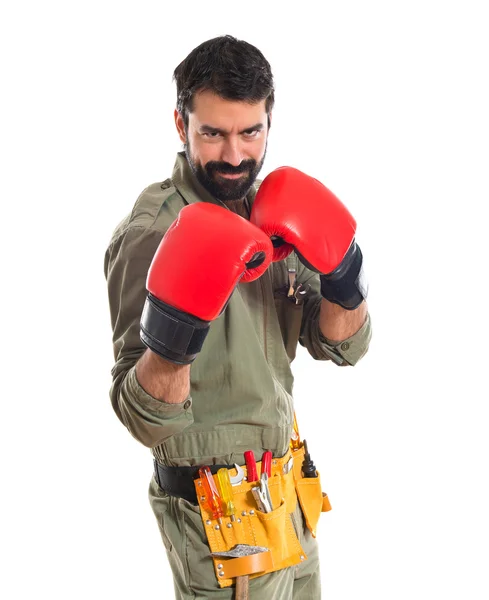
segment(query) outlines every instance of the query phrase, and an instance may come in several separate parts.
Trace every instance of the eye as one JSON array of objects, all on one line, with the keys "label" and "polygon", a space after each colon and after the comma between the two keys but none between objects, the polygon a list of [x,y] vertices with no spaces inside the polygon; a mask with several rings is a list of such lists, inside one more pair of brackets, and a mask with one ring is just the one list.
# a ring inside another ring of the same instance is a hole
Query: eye
[{"label": "eye", "polygon": [[243,134],[245,138],[250,139],[252,139],[258,136],[259,132],[258,128],[254,130],[248,131]]},{"label": "eye", "polygon": [[212,139],[216,139],[222,136],[221,135],[221,134],[217,132],[203,132],[201,135],[208,138]]}]

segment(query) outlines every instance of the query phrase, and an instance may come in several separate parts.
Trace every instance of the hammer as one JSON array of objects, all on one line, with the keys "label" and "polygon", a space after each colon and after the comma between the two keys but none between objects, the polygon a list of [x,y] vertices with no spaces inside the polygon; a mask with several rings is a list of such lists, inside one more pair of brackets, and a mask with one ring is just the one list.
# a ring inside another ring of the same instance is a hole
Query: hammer
[{"label": "hammer", "polygon": [[[270,551],[267,547],[251,546],[243,544],[239,544],[227,551],[215,552],[211,555],[217,558],[234,559]],[[249,574],[236,576],[235,600],[249,600]]]}]

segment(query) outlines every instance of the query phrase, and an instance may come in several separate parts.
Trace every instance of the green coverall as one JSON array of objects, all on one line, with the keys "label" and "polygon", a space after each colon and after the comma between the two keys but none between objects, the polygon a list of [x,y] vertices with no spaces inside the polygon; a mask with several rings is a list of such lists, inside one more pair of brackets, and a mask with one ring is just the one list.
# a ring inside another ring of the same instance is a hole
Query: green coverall
[{"label": "green coverall", "polygon": [[[367,351],[371,335],[370,316],[356,334],[338,344],[324,338],[318,326],[321,300],[319,276],[291,258],[272,264],[257,281],[238,284],[225,310],[211,325],[207,338],[190,371],[191,393],[181,404],[168,404],[152,397],[138,384],[134,365],[146,349],[140,339],[140,317],[147,293],[145,286],[148,268],[163,235],[185,205],[201,201],[225,206],[209,194],[195,178],[183,153],[178,153],[171,179],[151,185],[142,192],[131,212],[116,228],[105,255],[105,274],[107,278],[115,361],[110,397],[117,416],[137,440],[149,448],[158,462],[168,466],[189,466],[207,464],[244,464],[244,451],[252,449],[258,460],[265,449],[272,450],[275,457],[282,457],[288,449],[293,425],[293,377],[290,366],[299,341],[316,360],[332,360],[354,365]],[[210,556],[198,507],[181,498],[171,497],[161,490],[153,477],[149,489],[150,501],[157,520],[173,573],[176,599],[210,598],[232,599],[232,588],[219,588]],[[250,597],[270,600],[320,598],[319,562],[316,541],[305,527],[299,505],[292,518],[296,532],[308,558],[303,564],[250,580]],[[297,267],[297,282],[311,285],[301,305],[286,297],[289,286],[288,267]],[[246,196],[250,208],[259,183]],[[189,241],[198,252],[198,238]],[[202,269],[212,269],[212,264],[201,264]],[[203,289],[201,294],[212,294],[212,289]],[[162,588],[161,598],[168,596]]]}]

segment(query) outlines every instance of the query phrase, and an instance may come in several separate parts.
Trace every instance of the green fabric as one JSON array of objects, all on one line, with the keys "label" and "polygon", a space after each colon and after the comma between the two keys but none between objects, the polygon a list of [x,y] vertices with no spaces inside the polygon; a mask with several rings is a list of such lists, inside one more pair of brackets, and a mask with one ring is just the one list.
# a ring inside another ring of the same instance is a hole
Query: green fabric
[{"label": "green fabric", "polygon": [[[169,496],[160,489],[153,477],[149,487],[149,499],[155,515],[173,574],[175,595],[176,600],[212,599],[229,600],[234,599],[234,587],[220,588],[217,581],[204,532],[199,508],[179,498]],[[315,600],[321,598],[321,593],[318,545],[305,525],[298,503],[295,512],[291,514],[291,519],[300,543],[307,557],[305,561],[296,566],[284,569],[250,580],[250,598],[258,600]],[[168,597],[167,590],[161,594],[162,599]]]},{"label": "green fabric", "polygon": [[[334,359],[354,364],[366,351],[370,338],[370,318],[358,333],[348,340],[348,350],[343,343],[334,345],[322,337],[318,324],[321,299],[319,276],[297,262],[297,281],[311,286],[303,304],[296,304],[287,298],[289,279],[286,260],[272,264],[264,275],[254,282],[238,284],[223,314],[213,322],[202,349],[191,368],[191,389],[189,399],[179,404],[168,404],[153,398],[141,388],[135,374],[135,364],[146,348],[140,340],[139,321],[146,294],[146,275],[153,256],[165,232],[186,204],[201,201],[222,204],[210,196],[195,179],[183,153],[178,153],[171,180],[151,185],[142,192],[132,211],[116,228],[105,255],[105,267],[112,324],[115,364],[112,370],[113,380],[110,396],[116,414],[135,438],[152,449],[152,453],[162,464],[182,466],[211,463],[244,463],[243,451],[250,449],[260,456],[264,448],[272,450],[275,456],[282,456],[287,451],[293,422],[293,377],[290,366],[299,341],[316,360]],[[249,205],[254,201],[255,189],[248,196]],[[213,290],[203,289],[201,294],[210,294]],[[199,242],[192,240],[197,253]]]},{"label": "green fabric", "polygon": [[[303,266],[294,255],[279,263],[273,263],[259,280],[238,285],[222,315],[212,323],[202,349],[191,367],[191,388],[189,397],[179,404],[168,404],[152,397],[140,386],[135,373],[135,364],[146,349],[140,339],[140,318],[146,295],[146,275],[153,256],[165,232],[186,204],[201,201],[222,204],[207,193],[194,178],[183,153],[178,153],[172,179],[150,186],[142,192],[130,214],[115,229],[105,256],[105,268],[113,333],[114,363],[110,398],[117,416],[137,440],[151,449],[152,454],[161,464],[180,466],[217,463],[244,463],[243,451],[251,449],[259,460],[264,449],[271,449],[274,456],[283,456],[288,449],[293,423],[293,377],[290,366],[300,342],[316,360],[333,360],[338,364],[355,364],[367,350],[371,335],[370,318],[356,335],[339,343],[323,338],[318,325],[321,300],[319,276]],[[232,598],[233,588],[220,589],[211,562],[198,508],[183,499],[170,497],[158,487],[153,477],[148,494],[172,568],[176,600],[199,598]],[[317,542],[306,530],[299,504],[291,518],[308,560],[298,565],[250,581],[250,597],[274,600],[320,598],[320,580]],[[286,296],[290,285],[291,279],[309,289],[302,302],[297,304]],[[257,187],[248,196],[248,206],[252,205]],[[212,289],[203,289],[201,294],[212,294]],[[198,254],[198,241],[193,239],[195,250]]]}]

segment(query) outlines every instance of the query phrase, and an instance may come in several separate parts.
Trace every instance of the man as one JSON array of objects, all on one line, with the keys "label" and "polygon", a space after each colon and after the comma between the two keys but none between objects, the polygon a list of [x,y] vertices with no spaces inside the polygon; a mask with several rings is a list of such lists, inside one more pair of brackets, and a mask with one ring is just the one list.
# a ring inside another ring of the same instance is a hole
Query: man
[{"label": "man", "polygon": [[[266,178],[254,212],[258,185],[255,181],[264,161],[274,102],[273,79],[269,64],[257,48],[228,35],[201,43],[176,69],[177,103],[174,121],[185,151],[178,153],[172,177],[143,190],[131,213],[116,227],[105,257],[115,356],[111,402],[120,420],[137,440],[152,450],[156,472],[150,483],[149,495],[173,573],[176,598],[232,598],[233,589],[218,580],[222,573],[210,555],[210,540],[194,488],[199,466],[244,466],[246,450],[259,459],[265,450],[272,450],[275,465],[287,454],[294,423],[291,364],[299,341],[315,359],[353,366],[367,351],[371,333],[361,276],[361,253],[352,238],[351,219],[345,208],[317,181],[292,169],[276,175],[286,183]],[[317,545],[294,495],[291,515],[285,517],[300,548],[300,563],[289,561],[285,551],[283,564],[293,564],[249,580],[251,598],[320,598],[320,581]],[[307,243],[314,227],[343,248],[339,260]],[[227,526],[212,526],[212,535],[225,535],[242,520],[228,520]],[[313,197],[320,210],[307,206],[307,198]],[[294,223],[290,231],[283,227],[282,220]],[[291,213],[282,217],[283,206]],[[229,470],[235,478],[240,471]]]}]

